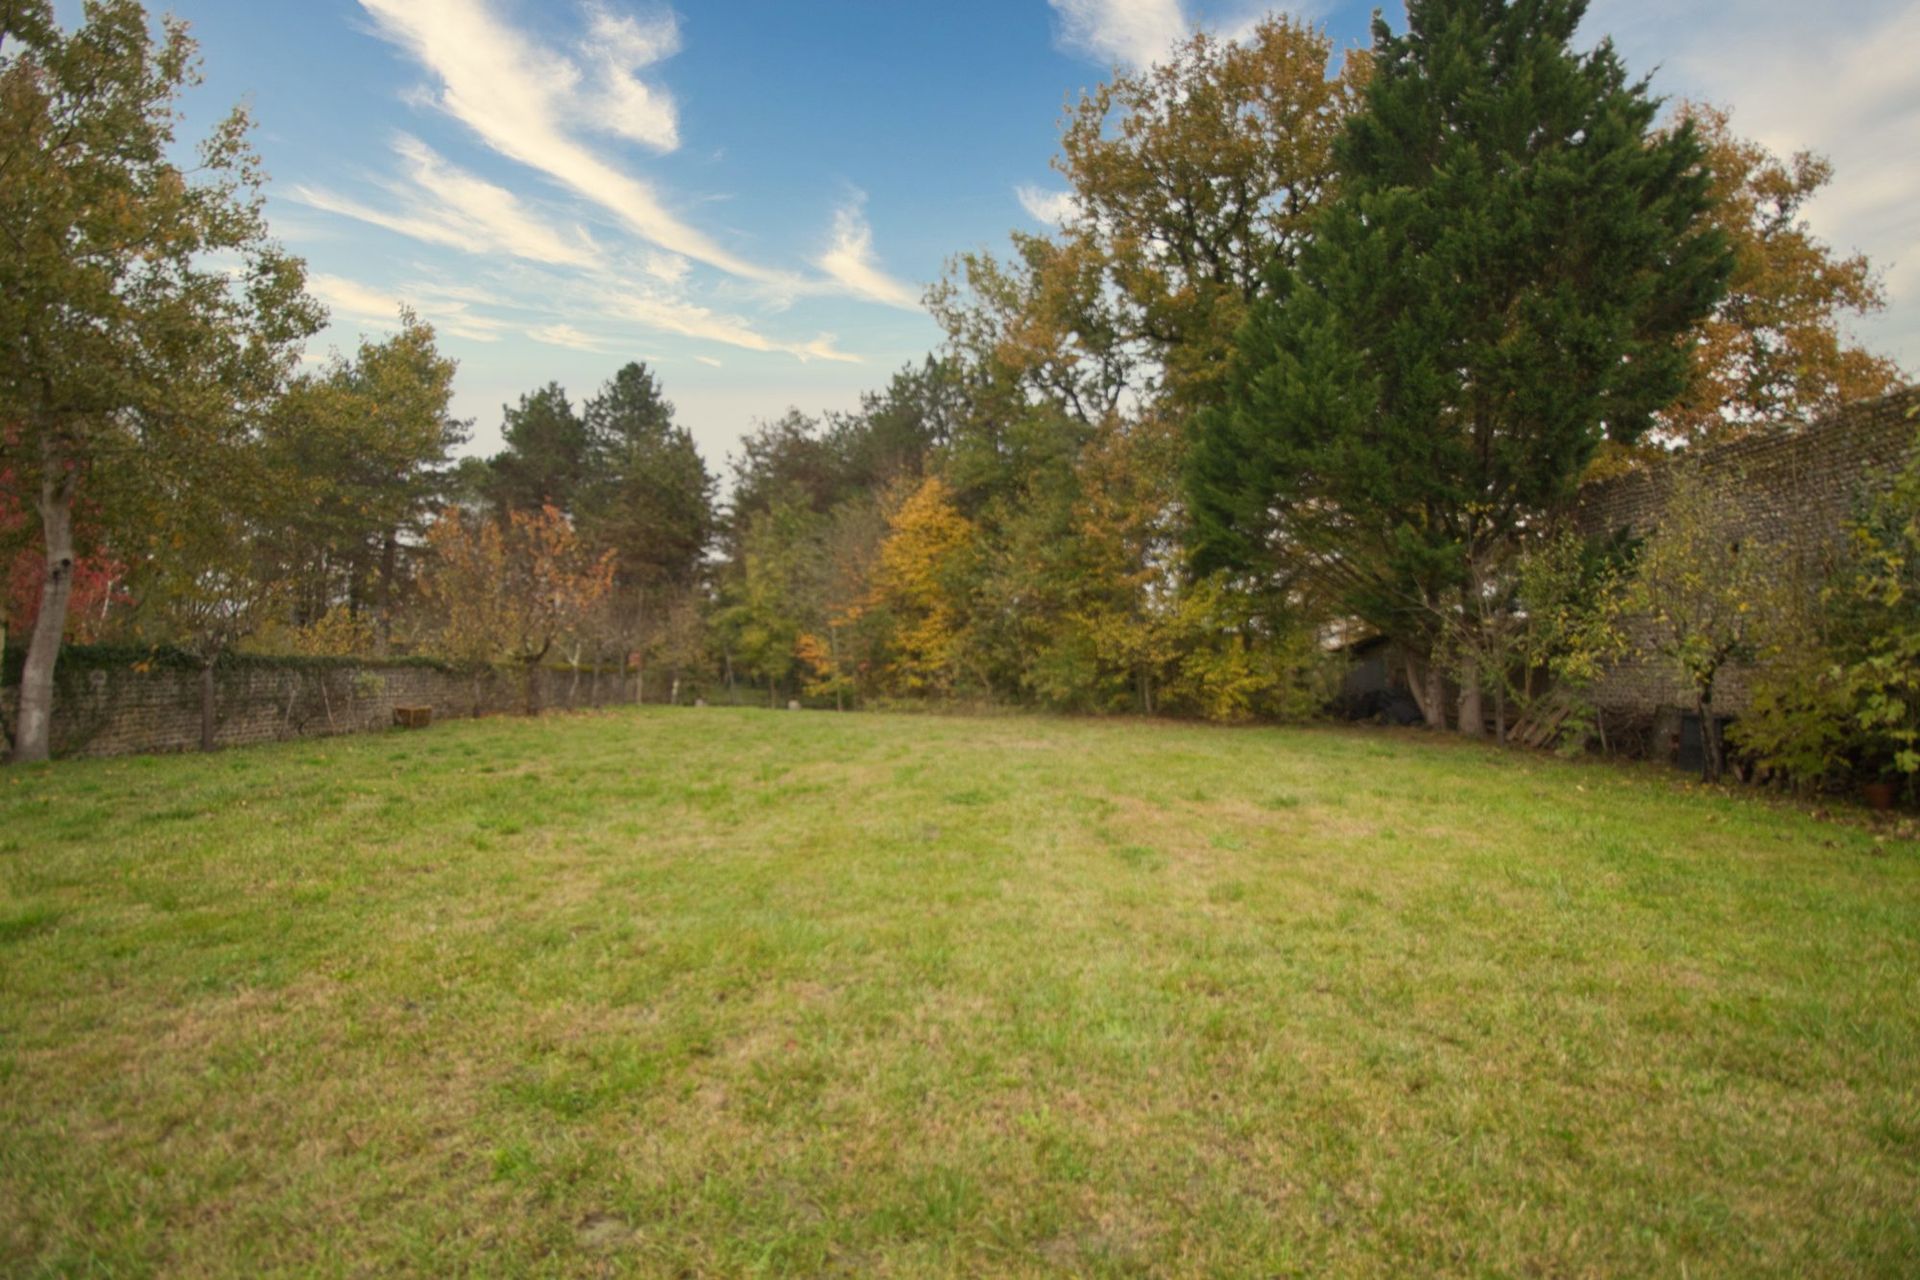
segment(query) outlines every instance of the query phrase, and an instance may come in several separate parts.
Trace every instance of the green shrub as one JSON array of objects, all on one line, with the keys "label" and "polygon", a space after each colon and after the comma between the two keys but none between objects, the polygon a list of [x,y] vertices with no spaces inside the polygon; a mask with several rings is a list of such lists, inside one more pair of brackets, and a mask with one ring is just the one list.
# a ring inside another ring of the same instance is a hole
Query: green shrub
[{"label": "green shrub", "polygon": [[1253,601],[1215,577],[1194,582],[1181,596],[1175,619],[1179,655],[1167,690],[1168,704],[1213,721],[1236,722],[1259,718],[1292,723],[1319,716],[1340,688],[1344,659],[1325,652],[1312,632],[1299,626],[1278,631],[1256,623]]},{"label": "green shrub", "polygon": [[1737,741],[1759,761],[1803,788],[1818,786],[1849,776],[1862,781],[1901,781],[1911,797],[1920,778],[1920,451],[1920,446],[1890,486],[1865,501],[1806,619],[1784,628],[1757,681],[1752,712],[1737,728]]}]

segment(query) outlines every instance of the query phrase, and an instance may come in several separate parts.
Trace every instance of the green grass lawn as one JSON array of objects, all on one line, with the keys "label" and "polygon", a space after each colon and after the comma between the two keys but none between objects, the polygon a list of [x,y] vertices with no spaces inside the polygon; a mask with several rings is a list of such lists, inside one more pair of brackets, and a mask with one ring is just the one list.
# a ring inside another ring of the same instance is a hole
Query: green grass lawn
[{"label": "green grass lawn", "polygon": [[1141,723],[651,709],[437,726],[428,732],[0,773],[0,1274],[499,1274],[1914,1275],[1920,1259],[1920,853],[1755,801],[1691,793],[1669,775],[1556,762],[1384,732],[1222,730]]}]

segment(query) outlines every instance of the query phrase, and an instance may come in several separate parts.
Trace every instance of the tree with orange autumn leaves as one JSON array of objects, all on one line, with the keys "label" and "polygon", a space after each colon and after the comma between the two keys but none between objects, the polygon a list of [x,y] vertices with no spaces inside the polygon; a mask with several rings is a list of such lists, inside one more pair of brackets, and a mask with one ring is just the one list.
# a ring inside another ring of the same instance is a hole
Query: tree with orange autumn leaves
[{"label": "tree with orange autumn leaves", "polygon": [[1737,136],[1725,108],[1690,102],[1679,109],[1675,123],[1689,122],[1705,149],[1705,165],[1713,177],[1710,219],[1734,250],[1734,266],[1725,297],[1694,333],[1693,373],[1683,397],[1661,415],[1661,429],[1671,443],[1709,443],[1779,422],[1804,422],[1851,401],[1882,395],[1902,385],[1906,378],[1898,364],[1855,343],[1844,329],[1845,317],[1870,315],[1886,307],[1886,293],[1878,273],[1863,253],[1841,256],[1813,234],[1804,217],[1806,205],[1834,179],[1833,165],[1824,157],[1805,150],[1783,159],[1756,142]]},{"label": "tree with orange autumn leaves", "polygon": [[475,682],[474,713],[480,712],[480,680],[496,663],[511,662],[522,667],[526,714],[539,713],[539,666],[567,630],[580,625],[611,588],[614,561],[610,551],[594,556],[583,544],[566,515],[550,505],[532,511],[510,510],[503,521],[476,517],[452,507],[443,512],[426,533],[433,561],[420,586],[433,611],[432,646],[443,658],[471,674]]}]

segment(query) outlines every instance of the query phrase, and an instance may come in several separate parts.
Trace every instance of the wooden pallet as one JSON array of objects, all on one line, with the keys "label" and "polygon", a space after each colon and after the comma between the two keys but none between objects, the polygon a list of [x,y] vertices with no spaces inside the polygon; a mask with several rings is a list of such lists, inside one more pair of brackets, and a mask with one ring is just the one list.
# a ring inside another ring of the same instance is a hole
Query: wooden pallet
[{"label": "wooden pallet", "polygon": [[1574,710],[1574,701],[1565,695],[1553,694],[1538,703],[1512,727],[1509,733],[1509,742],[1532,749],[1539,749],[1552,745],[1562,726]]}]

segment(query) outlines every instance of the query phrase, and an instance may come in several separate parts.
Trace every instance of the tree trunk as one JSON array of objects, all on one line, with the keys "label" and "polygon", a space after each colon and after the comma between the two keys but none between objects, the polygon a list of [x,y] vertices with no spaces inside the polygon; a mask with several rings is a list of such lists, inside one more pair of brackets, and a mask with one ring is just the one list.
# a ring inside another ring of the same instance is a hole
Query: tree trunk
[{"label": "tree trunk", "polygon": [[580,680],[580,666],[576,659],[571,665],[571,677],[567,700],[567,707],[570,712],[576,708],[577,696]]},{"label": "tree trunk", "polygon": [[1444,732],[1446,725],[1444,677],[1436,665],[1430,662],[1423,663],[1408,653],[1405,659],[1409,690],[1422,714],[1427,728]]},{"label": "tree trunk", "polygon": [[1696,696],[1696,707],[1700,722],[1702,754],[1702,780],[1707,783],[1715,783],[1721,779],[1724,769],[1723,748],[1717,722],[1712,713],[1711,690],[1710,686],[1699,691]]},{"label": "tree trunk", "polygon": [[482,672],[476,671],[473,677],[473,691],[472,718],[480,718],[482,709]]},{"label": "tree trunk", "polygon": [[525,714],[530,717],[537,716],[539,712],[537,681],[539,673],[538,659],[524,663],[525,679]]},{"label": "tree trunk", "polygon": [[[16,736],[12,759],[17,763],[43,762],[49,758],[53,683],[72,591],[75,558],[72,537],[72,490],[64,477],[44,479],[38,507],[46,556],[46,572],[41,591],[39,609],[30,640],[19,688]],[[45,463],[51,478],[59,461],[50,456]]]},{"label": "tree trunk", "polygon": [[200,675],[200,751],[209,752],[215,750],[217,684],[215,676],[215,665],[218,659],[217,654],[203,662]]},{"label": "tree trunk", "polygon": [[1427,710],[1428,702],[1428,691],[1424,684],[1424,674],[1417,661],[1411,654],[1402,651],[1401,655],[1407,690],[1414,701],[1424,720],[1431,721]]},{"label": "tree trunk", "polygon": [[[0,599],[0,671],[4,670],[8,624],[5,599]],[[11,727],[7,720],[3,703],[0,703],[0,750],[11,751],[13,739]]]},{"label": "tree trunk", "polygon": [[384,657],[389,654],[391,645],[393,588],[397,567],[397,531],[390,529],[384,535],[378,596],[376,626],[373,640],[375,656]]},{"label": "tree trunk", "polygon": [[1502,681],[1495,685],[1494,692],[1496,739],[1499,745],[1506,746],[1508,739],[1507,730],[1506,683]]},{"label": "tree trunk", "polygon": [[837,628],[830,625],[827,631],[829,657],[834,683],[835,711],[844,711],[844,701],[843,690],[844,678],[838,654],[837,635]]},{"label": "tree trunk", "polygon": [[1481,739],[1485,734],[1485,721],[1483,693],[1479,678],[1479,667],[1477,659],[1469,657],[1463,661],[1460,675],[1461,683],[1457,731],[1463,736]]}]

